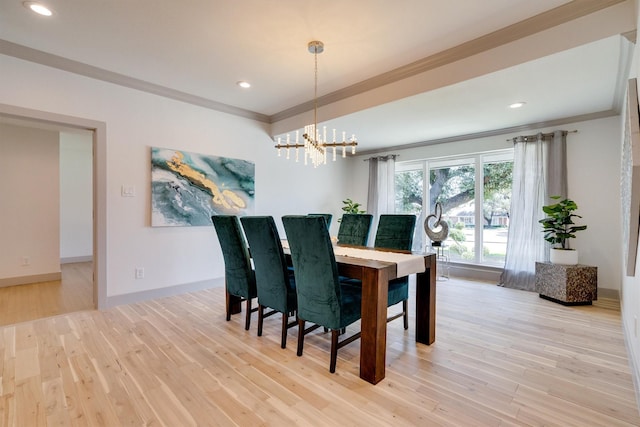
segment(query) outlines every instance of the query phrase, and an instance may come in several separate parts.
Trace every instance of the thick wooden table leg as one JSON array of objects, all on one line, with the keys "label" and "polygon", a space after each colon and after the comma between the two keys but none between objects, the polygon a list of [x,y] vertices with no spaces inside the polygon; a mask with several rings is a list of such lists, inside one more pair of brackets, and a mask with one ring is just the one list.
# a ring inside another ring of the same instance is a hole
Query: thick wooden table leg
[{"label": "thick wooden table leg", "polygon": [[432,344],[435,340],[436,318],[436,262],[435,255],[425,257],[426,269],[424,273],[418,273],[416,276],[416,341],[425,344]]},{"label": "thick wooden table leg", "polygon": [[361,333],[360,368],[360,377],[374,385],[385,378],[387,309],[388,293],[388,274],[386,270],[370,269],[365,269],[362,280],[362,310]]}]

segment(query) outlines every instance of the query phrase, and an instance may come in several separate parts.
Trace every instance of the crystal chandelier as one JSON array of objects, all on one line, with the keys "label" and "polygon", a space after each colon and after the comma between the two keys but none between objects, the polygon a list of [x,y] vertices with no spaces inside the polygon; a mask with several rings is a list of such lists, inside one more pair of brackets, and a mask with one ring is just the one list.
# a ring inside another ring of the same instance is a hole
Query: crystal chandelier
[{"label": "crystal chandelier", "polygon": [[314,54],[315,66],[314,99],[314,120],[312,124],[306,125],[302,131],[302,140],[300,140],[300,129],[295,132],[295,141],[291,141],[291,135],[287,133],[285,143],[279,136],[275,146],[278,150],[278,156],[281,156],[281,150],[286,148],[286,158],[290,159],[290,150],[295,148],[295,154],[296,162],[299,162],[299,149],[304,148],[304,162],[306,166],[310,161],[315,167],[327,163],[327,153],[329,148],[332,148],[332,157],[334,162],[336,159],[336,152],[338,147],[342,147],[342,158],[346,157],[346,148],[351,146],[351,155],[355,154],[357,142],[354,134],[348,141],[346,137],[346,132],[342,132],[342,140],[340,143],[336,138],[336,130],[333,129],[331,142],[327,138],[327,129],[324,125],[321,132],[317,125],[317,85],[318,75],[317,56],[324,51],[324,44],[320,41],[311,41],[308,45],[309,52]]}]

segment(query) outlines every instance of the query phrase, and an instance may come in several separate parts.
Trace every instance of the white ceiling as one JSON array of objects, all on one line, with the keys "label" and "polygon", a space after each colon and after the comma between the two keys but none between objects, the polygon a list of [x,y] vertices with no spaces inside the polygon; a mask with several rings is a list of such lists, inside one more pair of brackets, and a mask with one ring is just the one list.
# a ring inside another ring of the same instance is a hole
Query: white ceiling
[{"label": "white ceiling", "polygon": [[[36,62],[46,63],[60,57],[88,67],[80,71],[98,77],[98,69],[130,78],[133,85],[144,82],[211,102],[213,106],[227,106],[234,112],[253,114],[267,123],[289,118],[288,110],[299,110],[313,98],[313,57],[307,50],[307,42],[316,39],[325,42],[325,52],[318,56],[319,95],[336,94],[343,103],[340,93],[359,84],[440,54],[535,16],[561,6],[584,10],[585,4],[604,4],[608,1],[522,0],[399,0],[195,0],[181,1],[159,0],[44,0],[55,11],[51,19],[35,15],[22,6],[22,0],[0,0],[0,53],[24,57],[27,48],[57,56],[37,56]],[[368,101],[348,108],[334,104],[330,125],[357,133],[361,151],[378,150],[398,144],[405,145],[610,111],[618,108],[628,66],[629,43],[618,34],[635,28],[634,16],[612,29],[579,30],[601,32],[605,37],[573,34],[557,46],[543,46],[544,57],[529,57],[519,65],[464,71],[440,85],[417,85],[413,90],[389,94],[394,86],[367,87]],[[510,111],[507,106],[514,101],[527,101],[525,108]],[[244,91],[235,84],[240,80],[252,82],[252,88]],[[630,1],[608,8],[633,7]],[[460,69],[465,61],[454,62]],[[332,110],[331,103],[321,110]]]}]

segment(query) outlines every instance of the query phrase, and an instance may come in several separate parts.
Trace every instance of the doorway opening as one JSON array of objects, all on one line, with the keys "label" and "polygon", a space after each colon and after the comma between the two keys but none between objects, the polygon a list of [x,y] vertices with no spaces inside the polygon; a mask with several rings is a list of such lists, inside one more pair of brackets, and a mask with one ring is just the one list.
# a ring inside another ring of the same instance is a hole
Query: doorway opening
[{"label": "doorway opening", "polygon": [[[90,260],[68,258],[60,268],[70,281],[87,281],[91,284],[90,299],[90,308],[106,308],[107,304],[106,291],[106,146],[106,123],[83,118],[68,116],[2,104],[0,104],[0,122],[63,132],[77,133],[81,130],[90,135],[92,157],[91,161],[92,187],[91,193],[92,219],[90,227],[92,235],[92,255]],[[77,302],[69,302],[69,306],[74,306]],[[46,314],[46,310],[43,316],[52,315],[57,313]],[[39,286],[47,286],[46,281]],[[61,258],[64,253],[61,247]]]}]

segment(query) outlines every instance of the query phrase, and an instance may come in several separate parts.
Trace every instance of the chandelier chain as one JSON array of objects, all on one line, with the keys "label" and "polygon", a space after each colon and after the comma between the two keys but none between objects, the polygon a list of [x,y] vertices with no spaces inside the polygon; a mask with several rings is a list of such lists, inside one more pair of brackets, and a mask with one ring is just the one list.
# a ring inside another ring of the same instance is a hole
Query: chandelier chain
[{"label": "chandelier chain", "polygon": [[[317,109],[318,99],[317,95],[318,75],[318,50],[317,45],[314,49],[315,71],[314,76],[315,74],[314,85],[314,123],[317,127]],[[313,137],[315,138],[315,134]]]}]

